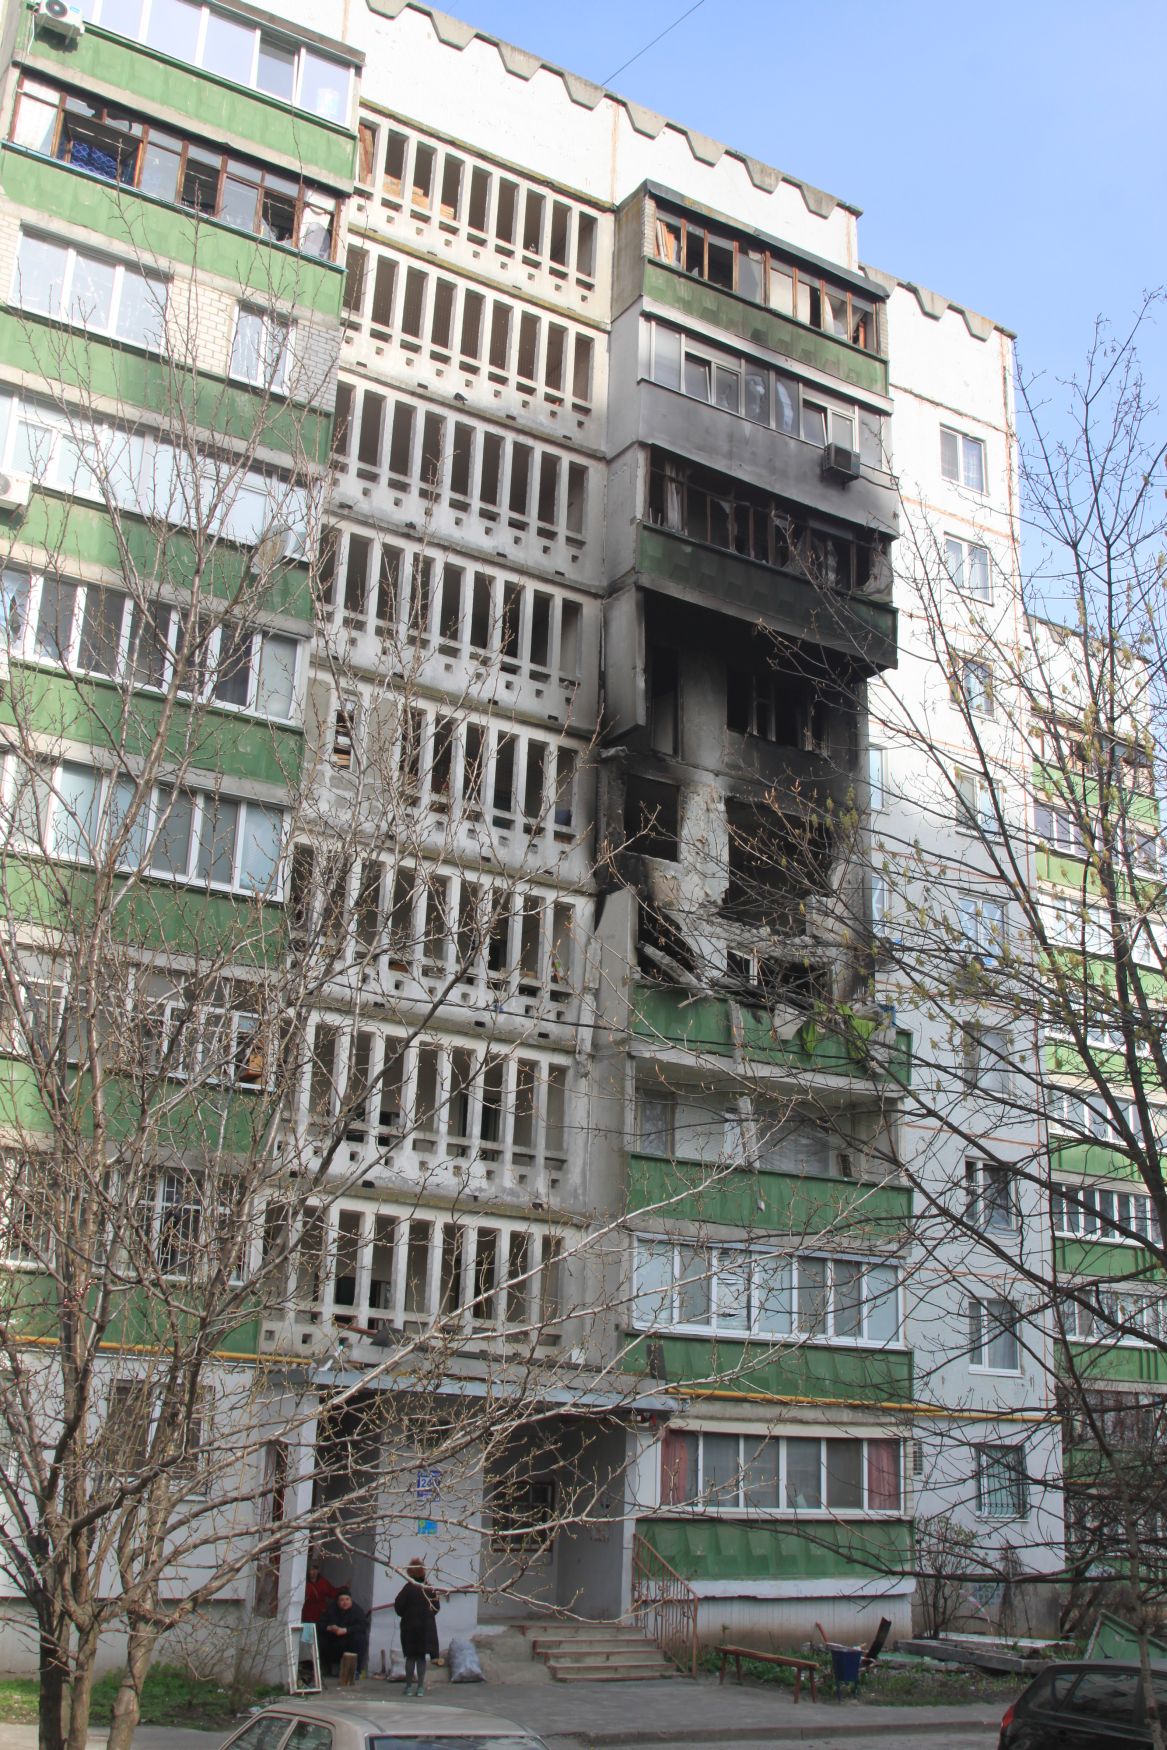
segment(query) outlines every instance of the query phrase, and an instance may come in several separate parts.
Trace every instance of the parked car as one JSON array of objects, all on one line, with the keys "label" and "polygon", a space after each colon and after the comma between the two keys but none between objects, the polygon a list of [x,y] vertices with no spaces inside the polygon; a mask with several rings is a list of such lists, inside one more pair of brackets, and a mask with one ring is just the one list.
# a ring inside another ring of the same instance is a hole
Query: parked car
[{"label": "parked car", "polygon": [[365,1684],[344,1695],[292,1697],[277,1701],[255,1715],[225,1743],[222,1750],[547,1750],[541,1739],[521,1726],[489,1714],[425,1702],[385,1701],[371,1697]]},{"label": "parked car", "polygon": [[[1132,1663],[1101,1661],[1057,1664],[1042,1672],[1007,1711],[1002,1721],[998,1750],[1130,1750],[1139,1750],[1153,1741],[1147,1721],[1139,1665]],[[1167,1720],[1167,1668],[1158,1668],[1152,1676],[1156,1702]]]}]

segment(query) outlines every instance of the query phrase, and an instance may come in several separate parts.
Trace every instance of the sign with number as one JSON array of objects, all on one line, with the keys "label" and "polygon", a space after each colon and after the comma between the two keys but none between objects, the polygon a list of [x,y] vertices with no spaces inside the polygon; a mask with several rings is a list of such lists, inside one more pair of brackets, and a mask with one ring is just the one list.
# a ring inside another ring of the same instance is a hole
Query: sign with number
[{"label": "sign with number", "polygon": [[435,1499],[439,1495],[442,1473],[439,1467],[423,1467],[418,1469],[416,1484],[416,1496],[419,1501]]},{"label": "sign with number", "polygon": [[417,1522],[417,1534],[423,1536],[432,1535],[436,1535],[438,1531],[438,1521],[431,1519],[419,1519]]}]

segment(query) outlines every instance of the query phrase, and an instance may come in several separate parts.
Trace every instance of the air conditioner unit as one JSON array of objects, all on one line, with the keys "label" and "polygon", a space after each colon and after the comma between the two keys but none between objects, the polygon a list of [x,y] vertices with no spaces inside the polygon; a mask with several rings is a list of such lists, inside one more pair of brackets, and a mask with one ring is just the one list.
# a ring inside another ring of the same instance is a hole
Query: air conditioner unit
[{"label": "air conditioner unit", "polygon": [[9,512],[26,508],[29,501],[31,482],[28,476],[0,473],[0,510]]},{"label": "air conditioner unit", "polygon": [[69,40],[76,40],[84,33],[85,25],[84,14],[79,6],[71,4],[66,0],[39,0],[34,9],[37,31],[50,31]]},{"label": "air conditioner unit", "polygon": [[824,476],[846,482],[858,478],[860,474],[860,456],[858,452],[840,444],[830,443],[823,450],[822,471]]}]

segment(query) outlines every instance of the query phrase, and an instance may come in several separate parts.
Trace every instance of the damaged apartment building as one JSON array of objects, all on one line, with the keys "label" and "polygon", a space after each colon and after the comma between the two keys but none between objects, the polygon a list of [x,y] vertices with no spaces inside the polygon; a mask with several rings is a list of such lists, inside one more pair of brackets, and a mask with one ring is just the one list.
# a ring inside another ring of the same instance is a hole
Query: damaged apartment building
[{"label": "damaged apartment building", "polygon": [[[297,1234],[285,1316],[259,1321],[258,1356],[324,1395],[340,1382],[350,1410],[320,1424],[319,1441],[359,1443],[354,1465],[386,1476],[383,1521],[358,1524],[337,1488],[333,1531],[312,1553],[373,1612],[373,1667],[393,1639],[391,1601],[421,1537],[449,1635],[556,1610],[592,1620],[626,1618],[671,1573],[705,1639],[732,1625],[801,1638],[818,1622],[848,1638],[911,1622],[915,1375],[906,1266],[913,1193],[889,1168],[913,1071],[913,1032],[873,992],[869,693],[899,662],[889,301],[909,294],[861,267],[854,207],[413,0],[358,0],[344,12],[353,104],[323,118],[357,158],[329,249],[343,289],[320,610],[295,709],[320,829],[286,851],[290,928],[350,943],[322,984],[296,1118],[295,1156],[326,1185]],[[423,1445],[393,1474],[373,1432],[409,1423],[411,1394],[446,1404],[512,1394],[517,1370],[531,1412],[498,1460],[430,1481]],[[302,1538],[278,1572],[281,1616],[298,1610],[308,1549]],[[319,9],[291,0],[263,29],[313,31]],[[301,1508],[315,1486],[307,1460],[295,1481]]]},{"label": "damaged apartment building", "polygon": [[[368,1330],[468,1311],[460,1368],[535,1319],[552,1388],[511,1482],[468,1481],[482,1534],[451,1510],[428,1548],[442,1583],[458,1587],[457,1615],[484,1625],[554,1608],[597,1619],[625,1615],[662,1562],[682,1576],[706,1634],[728,1618],[800,1628],[808,1617],[865,1625],[869,1595],[908,1620],[910,1513],[900,1410],[912,1393],[899,1264],[911,1198],[880,1166],[910,1061],[910,1038],[864,994],[866,683],[897,661],[885,290],[858,269],[855,210],[422,6],[393,4],[352,17],[352,39],[363,54],[357,189],[348,212],[331,536],[332,638],[363,677],[346,695],[319,659],[313,707],[318,764],[341,809],[370,759],[390,763],[410,813],[392,848],[349,876],[348,899],[386,950],[385,1017],[359,1020],[363,1071],[377,1087],[368,1173],[328,1210],[332,1288],[310,1317],[341,1317],[355,1369],[379,1356]],[[850,1004],[852,1037],[819,1032],[817,1001]],[[371,1558],[356,1579],[375,1605],[392,1578]],[[488,892],[498,894],[479,952],[465,954]],[[583,1486],[593,1503],[584,1526],[567,1509]],[[507,1289],[526,1264],[530,1292]]]}]

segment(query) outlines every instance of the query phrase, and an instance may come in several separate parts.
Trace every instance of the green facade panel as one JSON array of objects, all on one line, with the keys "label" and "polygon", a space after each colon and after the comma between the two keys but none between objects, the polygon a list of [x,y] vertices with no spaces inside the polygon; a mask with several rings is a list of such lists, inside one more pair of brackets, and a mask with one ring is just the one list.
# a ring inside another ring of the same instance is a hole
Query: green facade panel
[{"label": "green facade panel", "polygon": [[755,1237],[778,1234],[830,1239],[833,1244],[860,1250],[897,1244],[905,1236],[911,1216],[912,1194],[908,1187],[865,1184],[847,1180],[750,1170],[741,1172],[633,1154],[628,1161],[628,1205],[630,1212],[643,1212],[646,1223],[656,1217],[666,1225],[679,1221],[744,1229]]},{"label": "green facade panel", "polygon": [[145,46],[88,25],[81,39],[66,43],[38,34],[32,36],[22,57],[42,75],[85,88],[95,82],[118,93],[128,110],[139,104],[146,111],[187,117],[199,133],[214,140],[227,139],[249,145],[261,161],[278,160],[291,172],[348,192],[352,185],[354,166],[354,136],[350,131],[307,114],[263,93],[252,91],[165,56]]},{"label": "green facade panel", "polygon": [[858,596],[825,591],[804,577],[770,567],[728,551],[693,542],[678,533],[644,523],[640,525],[637,549],[638,572],[663,593],[704,604],[720,604],[722,610],[800,641],[845,654],[871,674],[897,665],[897,610],[892,605]]},{"label": "green facade panel", "polygon": [[726,1058],[738,1051],[751,1059],[770,1064],[787,1064],[799,1074],[831,1074],[866,1080],[892,1081],[905,1086],[910,1083],[912,1034],[899,1028],[887,1067],[873,1066],[867,1043],[873,1023],[855,1020],[850,1038],[828,1031],[811,1019],[792,1039],[777,1038],[769,1012],[735,1004],[741,1030],[736,1034],[729,999],[714,997],[692,998],[689,993],[672,988],[645,984],[636,991],[631,1025],[634,1033],[667,1046]]},{"label": "green facade panel", "polygon": [[1120,1151],[1101,1143],[1074,1142],[1062,1144],[1053,1143],[1050,1150],[1052,1170],[1076,1176],[1080,1174],[1102,1179],[1142,1183],[1137,1167],[1129,1158]]},{"label": "green facade panel", "polygon": [[772,1523],[695,1518],[669,1519],[639,1519],[636,1530],[678,1572],[688,1580],[761,1580],[862,1578],[901,1574],[912,1565],[912,1527],[905,1520]]},{"label": "green facade panel", "polygon": [[721,1398],[750,1400],[751,1395],[815,1401],[827,1404],[841,1402],[881,1405],[910,1403],[913,1390],[913,1357],[906,1351],[837,1348],[798,1340],[786,1346],[764,1342],[752,1344],[725,1340],[654,1335],[651,1339],[639,1338],[630,1346],[626,1362],[629,1371],[648,1374],[647,1344],[651,1340],[664,1363],[669,1389],[684,1394],[686,1387],[716,1391]]},{"label": "green facade panel", "polygon": [[1068,1346],[1077,1378],[1087,1384],[1102,1387],[1109,1381],[1153,1384],[1160,1385],[1167,1383],[1167,1354],[1153,1348],[1134,1345],[1094,1345],[1073,1343]]},{"label": "green facade panel", "polygon": [[331,437],[331,414],[297,406],[204,373],[180,369],[164,360],[109,340],[93,338],[39,318],[0,312],[0,366],[107,399],[128,410],[146,409],[180,419],[185,426],[285,454],[296,465],[324,466],[328,460]]},{"label": "green facade panel", "polygon": [[1071,1239],[1055,1241],[1055,1262],[1060,1274],[1065,1275],[1116,1278],[1145,1283],[1164,1281],[1163,1271],[1156,1260],[1144,1247],[1106,1241]]},{"label": "green facade panel", "polygon": [[707,323],[746,342],[756,344],[797,362],[827,373],[859,389],[886,396],[890,389],[887,362],[845,341],[826,334],[664,264],[650,260],[645,263],[643,295],[676,310],[682,317]]},{"label": "green facade panel", "polygon": [[297,304],[327,317],[338,317],[344,275],[340,268],[209,219],[203,219],[142,194],[116,186],[65,164],[7,147],[0,150],[0,184],[10,201],[35,213],[40,222],[55,217],[97,233],[112,244],[132,253],[144,266],[162,266],[171,261],[224,278],[261,302],[283,305]]},{"label": "green facade panel", "polygon": [[[200,557],[189,534],[175,527],[160,535],[143,520],[124,514],[118,533],[104,508],[72,499],[60,493],[34,491],[18,523],[0,514],[0,531],[7,529],[10,539],[18,527],[21,544],[42,549],[51,568],[65,573],[71,564],[84,563],[124,575],[128,564],[136,575],[164,581],[177,589],[191,587],[196,579],[204,594],[220,599],[248,601],[252,593],[247,586],[249,551],[232,543],[218,542]],[[303,566],[287,566],[272,576],[264,595],[265,611],[301,620],[306,636],[312,625],[312,598],[309,574]]]},{"label": "green facade panel", "polygon": [[[276,963],[286,950],[286,917],[282,905],[181,884],[162,877],[145,877],[123,887],[112,922],[114,939],[147,952],[172,948],[188,952],[196,946],[210,959],[258,970]],[[62,931],[93,907],[92,871],[84,867],[56,864],[50,872],[43,864],[10,856],[4,862],[4,914],[47,931]]]}]

